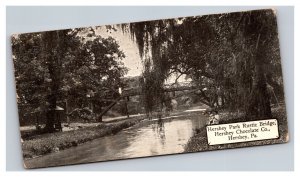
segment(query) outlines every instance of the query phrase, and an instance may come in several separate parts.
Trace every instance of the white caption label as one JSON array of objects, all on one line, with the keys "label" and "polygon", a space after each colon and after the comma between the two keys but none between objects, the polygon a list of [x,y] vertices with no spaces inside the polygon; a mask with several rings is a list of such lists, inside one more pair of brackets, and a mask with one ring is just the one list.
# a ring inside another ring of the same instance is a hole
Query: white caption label
[{"label": "white caption label", "polygon": [[243,142],[261,140],[270,139],[274,139],[279,137],[278,128],[278,123],[276,119],[269,119],[267,120],[253,121],[227,124],[223,124],[207,126],[207,132],[208,144],[211,145],[225,144]]}]

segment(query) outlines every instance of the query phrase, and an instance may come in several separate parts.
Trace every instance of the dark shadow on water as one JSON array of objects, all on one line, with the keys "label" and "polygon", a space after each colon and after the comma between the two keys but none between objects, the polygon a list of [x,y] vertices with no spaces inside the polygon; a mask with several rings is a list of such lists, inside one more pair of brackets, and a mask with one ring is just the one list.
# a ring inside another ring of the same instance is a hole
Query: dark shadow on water
[{"label": "dark shadow on water", "polygon": [[132,127],[113,135],[97,139],[79,146],[64,150],[37,158],[26,161],[29,167],[33,168],[51,166],[55,166],[84,163],[106,161],[126,159],[162,155],[184,153],[184,146],[192,135],[194,134],[192,130],[204,126],[207,119],[200,114],[194,113],[192,114],[188,114],[182,117],[156,119],[154,120],[141,122],[140,124]]},{"label": "dark shadow on water", "polygon": [[165,140],[166,138],[165,133],[164,120],[162,119],[158,119],[157,124],[157,132],[160,139],[161,144],[164,145],[165,145]]}]

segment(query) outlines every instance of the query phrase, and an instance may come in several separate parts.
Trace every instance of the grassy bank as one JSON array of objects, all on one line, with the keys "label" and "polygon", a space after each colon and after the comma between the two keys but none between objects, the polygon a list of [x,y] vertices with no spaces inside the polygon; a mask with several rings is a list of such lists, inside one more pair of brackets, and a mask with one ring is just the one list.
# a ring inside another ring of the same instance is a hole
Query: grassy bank
[{"label": "grassy bank", "polygon": [[136,117],[138,118],[133,118],[125,120],[117,121],[110,123],[106,123],[100,124],[94,127],[90,127],[82,128],[77,130],[65,132],[58,132],[50,134],[46,134],[40,135],[32,139],[23,142],[22,147],[23,151],[23,155],[26,159],[35,157],[58,151],[78,145],[101,137],[114,134],[126,128],[128,128],[140,122],[144,118],[140,117]]},{"label": "grassy bank", "polygon": [[[194,136],[190,138],[190,139],[185,147],[185,152],[194,152],[205,151],[235,148],[249,146],[254,146],[270,144],[274,144],[286,142],[288,139],[288,135],[287,137],[288,130],[287,126],[280,126],[281,125],[287,125],[287,119],[286,112],[284,107],[280,107],[276,108],[273,108],[272,111],[273,118],[278,120],[279,126],[279,132],[280,137],[278,139],[266,140],[249,142],[241,143],[234,143],[230,144],[218,145],[209,146],[207,142],[206,126],[199,129],[195,132]],[[239,122],[247,121],[238,114],[222,113],[220,116],[220,124]]]}]

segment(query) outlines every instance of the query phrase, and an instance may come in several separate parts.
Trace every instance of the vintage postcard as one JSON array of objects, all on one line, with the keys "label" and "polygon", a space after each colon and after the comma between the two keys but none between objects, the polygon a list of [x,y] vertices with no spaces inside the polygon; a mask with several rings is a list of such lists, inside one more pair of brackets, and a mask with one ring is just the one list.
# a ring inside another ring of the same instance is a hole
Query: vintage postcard
[{"label": "vintage postcard", "polygon": [[282,143],[289,140],[286,114],[276,13],[274,9],[248,11],[176,18],[101,26],[19,34],[12,35],[12,56],[14,63],[17,99],[24,164],[24,168],[37,168],[163,155]]}]

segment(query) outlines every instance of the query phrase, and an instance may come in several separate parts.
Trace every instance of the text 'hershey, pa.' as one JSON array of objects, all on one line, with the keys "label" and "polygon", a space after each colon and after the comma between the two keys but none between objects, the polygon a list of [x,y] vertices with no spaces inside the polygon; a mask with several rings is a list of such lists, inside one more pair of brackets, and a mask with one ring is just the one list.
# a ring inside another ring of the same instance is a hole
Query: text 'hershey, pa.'
[{"label": "text 'hershey, pa.'", "polygon": [[276,119],[270,119],[266,120],[255,121],[225,124],[207,126],[207,132],[208,144],[211,145],[225,144],[243,142],[261,140],[270,139],[274,139],[279,137],[278,128],[278,123]]}]

